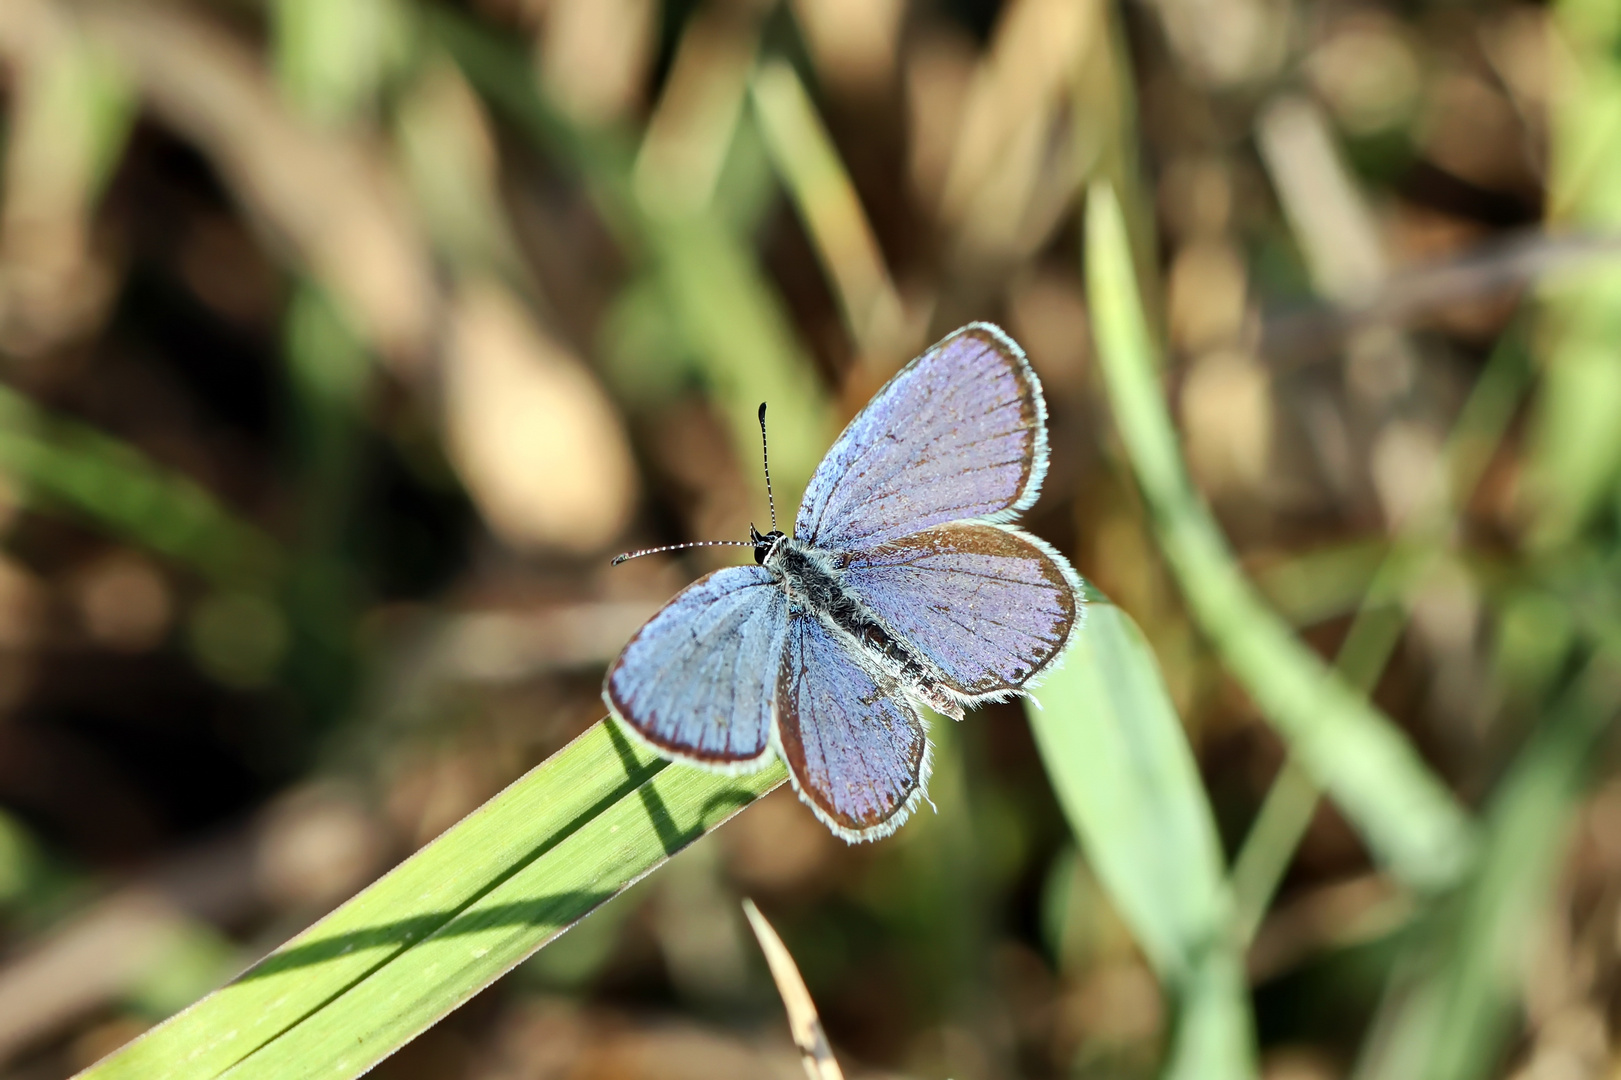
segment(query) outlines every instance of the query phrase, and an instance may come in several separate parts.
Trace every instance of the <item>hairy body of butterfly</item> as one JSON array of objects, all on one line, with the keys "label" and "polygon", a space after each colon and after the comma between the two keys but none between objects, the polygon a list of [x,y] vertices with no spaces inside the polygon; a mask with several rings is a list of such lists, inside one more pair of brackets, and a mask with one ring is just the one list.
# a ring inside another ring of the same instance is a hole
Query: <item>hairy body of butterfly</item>
[{"label": "hairy body of butterfly", "polygon": [[750,533],[756,566],[732,566],[709,574],[682,591],[635,635],[606,674],[603,697],[612,715],[628,732],[666,757],[720,771],[752,771],[780,756],[800,797],[830,829],[852,843],[893,833],[925,794],[931,755],[921,707],[960,719],[966,707],[1026,692],[1056,662],[1083,621],[1080,580],[1061,554],[1010,523],[1037,498],[1047,465],[1046,412],[1038,379],[1016,344],[995,326],[976,322],[952,334],[902,369],[846,428],[811,478],[791,532]]},{"label": "hairy body of butterfly", "polygon": [[938,712],[960,720],[965,716],[963,706],[947,686],[932,676],[926,662],[892,633],[844,582],[837,553],[811,547],[775,531],[756,538],[756,561],[777,577],[788,598],[791,611],[820,618],[857,645],[861,654],[872,660],[873,674],[885,678]]}]

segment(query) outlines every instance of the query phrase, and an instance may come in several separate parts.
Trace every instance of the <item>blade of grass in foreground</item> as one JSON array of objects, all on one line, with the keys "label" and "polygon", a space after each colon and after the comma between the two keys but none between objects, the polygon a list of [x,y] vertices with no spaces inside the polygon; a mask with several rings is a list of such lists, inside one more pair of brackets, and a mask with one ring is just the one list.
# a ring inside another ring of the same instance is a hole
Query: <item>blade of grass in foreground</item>
[{"label": "blade of grass in foreground", "polygon": [[1227,666],[1289,743],[1294,754],[1343,809],[1381,861],[1410,886],[1431,891],[1453,883],[1465,869],[1473,844],[1471,823],[1445,786],[1430,772],[1397,727],[1363,697],[1355,693],[1266,606],[1242,574],[1215,521],[1186,476],[1158,381],[1155,357],[1138,299],[1124,223],[1114,195],[1106,186],[1096,186],[1088,199],[1086,270],[1099,354],[1114,414],[1139,483],[1150,506],[1161,547],[1200,626],[1218,648]]},{"label": "blade of grass in foreground", "polygon": [[1236,937],[1230,933],[1230,903],[1215,822],[1190,748],[1150,646],[1129,616],[1094,592],[1087,608],[1087,621],[1065,661],[1037,693],[1043,707],[1028,702],[1026,711],[1056,795],[1094,870],[1159,975],[1179,1000],[1177,1031],[1164,1075],[1170,1078],[1241,1078],[1255,1075],[1252,1019]]},{"label": "blade of grass in foreground", "polygon": [[81,1074],[82,1080],[211,1080],[216,1077],[353,1077],[365,1072],[519,962],[784,779],[780,762],[750,776],[732,777],[668,764],[632,743],[607,720],[592,728],[390,873],[233,982]]}]

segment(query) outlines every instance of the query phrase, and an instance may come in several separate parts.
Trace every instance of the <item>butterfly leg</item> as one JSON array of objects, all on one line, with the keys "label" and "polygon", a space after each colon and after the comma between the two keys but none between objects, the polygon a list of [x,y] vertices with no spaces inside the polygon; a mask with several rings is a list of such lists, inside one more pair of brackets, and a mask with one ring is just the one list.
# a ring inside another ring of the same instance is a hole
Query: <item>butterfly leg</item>
[{"label": "butterfly leg", "polygon": [[962,720],[965,714],[962,703],[944,688],[936,683],[924,681],[909,688],[914,696],[936,712],[956,720]]}]

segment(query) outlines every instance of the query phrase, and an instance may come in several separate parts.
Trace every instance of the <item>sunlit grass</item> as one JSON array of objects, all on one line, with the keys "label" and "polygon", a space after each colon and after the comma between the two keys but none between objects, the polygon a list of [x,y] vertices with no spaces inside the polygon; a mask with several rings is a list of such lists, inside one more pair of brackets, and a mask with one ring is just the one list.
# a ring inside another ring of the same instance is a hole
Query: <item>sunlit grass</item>
[{"label": "sunlit grass", "polygon": [[366,890],[232,982],[83,1074],[95,1079],[200,1080],[224,1075],[278,1077],[359,1075],[695,840],[785,780],[780,763],[747,777],[728,777],[667,763],[639,748],[604,720]]}]

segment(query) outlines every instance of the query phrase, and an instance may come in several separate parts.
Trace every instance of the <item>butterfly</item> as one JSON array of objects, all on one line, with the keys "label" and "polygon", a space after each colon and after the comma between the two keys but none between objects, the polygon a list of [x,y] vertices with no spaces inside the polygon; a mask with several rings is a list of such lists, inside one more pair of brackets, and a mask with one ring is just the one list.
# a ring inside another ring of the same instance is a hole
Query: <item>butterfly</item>
[{"label": "butterfly", "polygon": [[773,528],[743,541],[710,542],[752,547],[756,565],[719,569],[684,589],[635,634],[606,674],[602,697],[622,728],[666,758],[724,772],[747,773],[782,758],[797,794],[834,833],[850,842],[875,840],[898,829],[926,793],[932,755],[920,706],[960,720],[966,707],[1023,693],[1059,659],[1084,619],[1079,577],[1061,553],[1009,523],[1037,500],[1047,466],[1046,408],[1037,376],[1015,342],[996,326],[979,321],[954,332],[901,369],[848,425],[813,474],[790,535]]}]

